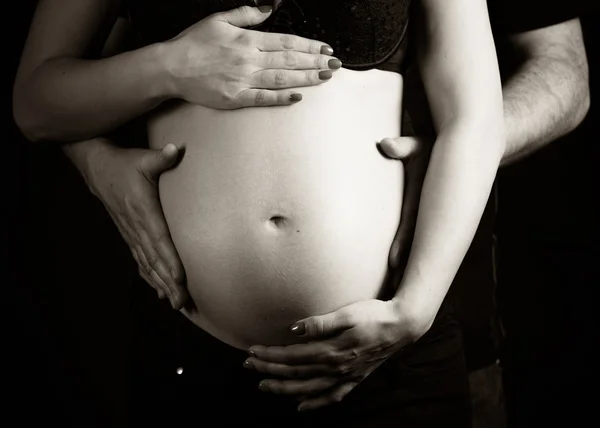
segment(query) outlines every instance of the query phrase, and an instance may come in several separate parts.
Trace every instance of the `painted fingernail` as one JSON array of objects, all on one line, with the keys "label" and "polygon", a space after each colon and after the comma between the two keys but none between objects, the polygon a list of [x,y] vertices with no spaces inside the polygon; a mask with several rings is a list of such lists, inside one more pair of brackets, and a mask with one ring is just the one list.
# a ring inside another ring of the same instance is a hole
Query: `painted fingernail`
[{"label": "painted fingernail", "polygon": [[259,9],[261,13],[268,14],[269,14],[273,11],[273,7],[271,6],[259,6],[258,9]]},{"label": "painted fingernail", "polygon": [[338,69],[342,66],[342,62],[338,59],[337,59],[333,58],[335,59],[330,59],[328,62],[328,67],[331,69]]},{"label": "painted fingernail", "polygon": [[293,102],[298,102],[302,100],[302,94],[298,93],[294,93],[290,95],[290,101]]},{"label": "painted fingernail", "polygon": [[247,351],[250,356],[255,357],[256,355],[256,354],[253,350],[249,350]]},{"label": "painted fingernail", "polygon": [[243,364],[244,368],[250,369],[254,369],[255,368],[253,362],[249,360],[245,360]]},{"label": "painted fingernail", "polygon": [[270,390],[269,384],[265,382],[260,382],[258,387],[259,389],[260,390],[264,392],[269,392]]},{"label": "painted fingernail", "polygon": [[333,50],[330,46],[326,45],[323,45],[320,50],[320,53],[326,55],[331,55],[333,54]]},{"label": "painted fingernail", "polygon": [[319,79],[323,80],[327,80],[331,79],[332,75],[333,75],[331,71],[329,70],[324,70],[319,72]]},{"label": "painted fingernail", "polygon": [[301,335],[305,334],[305,328],[304,323],[299,323],[292,325],[291,329],[290,327],[291,332],[297,335]]}]

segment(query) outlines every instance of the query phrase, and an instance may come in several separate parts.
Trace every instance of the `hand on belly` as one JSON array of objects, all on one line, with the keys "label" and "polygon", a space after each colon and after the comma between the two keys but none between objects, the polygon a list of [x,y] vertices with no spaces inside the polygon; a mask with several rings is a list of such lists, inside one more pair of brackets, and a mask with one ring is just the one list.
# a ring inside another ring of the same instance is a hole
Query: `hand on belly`
[{"label": "hand on belly", "polygon": [[185,314],[195,323],[225,343],[244,349],[253,344],[278,345],[300,341],[288,334],[288,327],[298,319],[329,312],[352,303],[377,297],[382,291],[388,271],[389,249],[399,224],[403,187],[402,163],[381,156],[376,143],[388,135],[400,135],[400,111],[401,77],[377,71],[360,73],[340,70],[335,82],[308,91],[304,101],[292,108],[254,109],[226,112],[186,106],[157,120],[149,130],[150,143],[155,148],[169,140],[186,146],[186,154],[177,169],[160,177],[161,201],[174,241],[185,267],[189,291],[198,309]]},{"label": "hand on belly", "polygon": [[174,238],[186,269],[190,294],[196,304],[196,313],[185,313],[191,320],[226,343],[244,349],[253,344],[259,343],[268,345],[297,343],[302,340],[289,334],[289,326],[297,320],[312,315],[326,313],[351,303],[377,297],[382,290],[387,272],[387,258],[395,224],[382,228],[371,221],[352,216],[346,221],[335,221],[326,215],[316,221],[297,216],[279,213],[264,217],[253,222],[242,215],[222,227],[215,226],[197,229],[198,235],[193,237],[188,234],[184,240],[175,234]]}]

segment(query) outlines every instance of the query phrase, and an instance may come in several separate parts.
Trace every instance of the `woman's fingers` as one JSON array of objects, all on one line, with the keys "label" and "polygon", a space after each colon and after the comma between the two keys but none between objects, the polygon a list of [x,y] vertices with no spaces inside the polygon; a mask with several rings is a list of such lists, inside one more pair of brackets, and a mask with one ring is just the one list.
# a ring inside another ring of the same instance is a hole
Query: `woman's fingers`
[{"label": "woman's fingers", "polygon": [[305,38],[296,35],[253,31],[251,29],[255,47],[264,52],[289,51],[294,51],[312,54],[316,54],[333,55],[333,50],[330,46],[319,41]]},{"label": "woman's fingers", "polygon": [[249,84],[252,88],[263,89],[279,89],[318,85],[327,81],[332,77],[332,70],[299,70],[267,69],[254,72],[249,78]]},{"label": "woman's fingers", "polygon": [[263,52],[257,54],[256,65],[266,69],[288,69],[292,70],[331,69],[333,70],[338,69],[343,65],[340,60],[329,55],[311,54],[293,51],[279,51],[277,52]]},{"label": "woman's fingers", "polygon": [[262,373],[293,379],[299,379],[337,374],[336,369],[333,367],[323,364],[301,365],[290,365],[268,362],[253,358],[249,358],[244,362],[243,366],[248,369],[252,369]]},{"label": "woman's fingers", "polygon": [[285,105],[290,105],[302,100],[302,95],[296,91],[289,89],[306,86],[312,86],[328,81],[332,76],[332,70],[327,70],[259,70],[250,77],[249,84],[252,88],[243,90],[236,96],[234,103],[238,108]]},{"label": "woman's fingers", "polygon": [[286,380],[282,381],[270,379],[261,381],[259,384],[259,388],[261,391],[284,395],[311,395],[321,393],[326,390],[337,384],[340,380],[335,378],[322,377],[305,380]]},{"label": "woman's fingers", "polygon": [[341,402],[346,396],[349,393],[358,385],[358,382],[348,382],[334,388],[329,392],[315,398],[307,399],[298,406],[298,411],[305,411],[312,410],[328,406],[329,405]]},{"label": "woman's fingers", "polygon": [[277,106],[294,104],[302,99],[302,95],[293,90],[279,90],[257,89],[247,89],[242,91],[236,96],[235,101],[236,108],[253,107]]}]

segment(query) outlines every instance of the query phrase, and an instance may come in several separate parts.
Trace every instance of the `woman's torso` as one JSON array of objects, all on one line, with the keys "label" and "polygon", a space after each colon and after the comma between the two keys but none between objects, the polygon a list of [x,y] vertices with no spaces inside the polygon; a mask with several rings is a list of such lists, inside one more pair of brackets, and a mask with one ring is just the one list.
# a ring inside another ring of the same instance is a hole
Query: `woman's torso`
[{"label": "woman's torso", "polygon": [[363,71],[341,69],[324,85],[299,89],[304,101],[292,106],[244,109],[232,111],[215,110],[183,103],[161,109],[149,121],[148,135],[151,147],[158,148],[172,142],[185,147],[185,154],[179,166],[162,177],[160,183],[161,200],[171,233],[185,268],[190,292],[198,311],[187,315],[199,326],[226,343],[241,348],[256,344],[283,344],[295,341],[287,329],[296,320],[312,315],[325,313],[356,301],[381,296],[388,271],[388,252],[399,222],[403,187],[402,164],[381,156],[375,144],[383,138],[400,135],[402,78],[399,74],[374,69]]}]

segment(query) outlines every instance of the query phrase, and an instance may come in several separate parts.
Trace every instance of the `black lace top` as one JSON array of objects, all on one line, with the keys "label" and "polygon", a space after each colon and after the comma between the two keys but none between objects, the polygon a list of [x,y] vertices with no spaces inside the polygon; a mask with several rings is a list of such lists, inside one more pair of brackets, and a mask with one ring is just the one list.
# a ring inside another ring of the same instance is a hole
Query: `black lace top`
[{"label": "black lace top", "polygon": [[[263,31],[293,34],[312,39],[318,40],[330,45],[335,51],[334,55],[341,60],[346,68],[361,70],[375,68],[400,72],[405,50],[405,34],[407,29],[410,0],[284,0],[267,20],[253,29]],[[172,38],[191,25],[213,13],[228,10],[245,5],[254,6],[254,0],[129,0],[129,18],[142,44],[148,44],[166,40]]]}]

